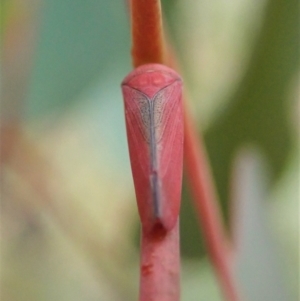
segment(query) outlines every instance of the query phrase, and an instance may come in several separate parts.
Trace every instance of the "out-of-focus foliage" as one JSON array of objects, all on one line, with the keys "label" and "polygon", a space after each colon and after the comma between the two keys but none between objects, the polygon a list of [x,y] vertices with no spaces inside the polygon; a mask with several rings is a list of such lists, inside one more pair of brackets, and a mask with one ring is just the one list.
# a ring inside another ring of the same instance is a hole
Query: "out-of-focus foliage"
[{"label": "out-of-focus foliage", "polygon": [[[117,1],[44,1],[40,13],[40,21],[39,36],[37,40],[37,50],[32,75],[31,85],[27,98],[29,118],[33,114],[45,114],[51,110],[69,106],[77,99],[79,93],[98,77],[106,78],[109,70],[115,70],[122,66],[129,68],[129,48],[130,42],[129,23],[126,17],[126,5]],[[120,55],[122,53],[127,55]]]},{"label": "out-of-focus foliage", "polygon": [[299,71],[299,16],[297,12],[299,8],[299,2],[295,0],[286,1],[282,0],[275,0],[267,2],[264,19],[245,73],[239,85],[230,100],[230,105],[207,132],[206,139],[215,176],[222,199],[228,200],[229,172],[234,154],[237,148],[246,143],[255,143],[260,147],[266,157],[271,170],[271,179],[276,180],[286,165],[287,159],[292,147],[291,126],[289,119],[291,118],[291,108],[289,104],[290,90]]},{"label": "out-of-focus foliage", "polygon": [[[130,30],[125,1],[108,1],[10,0],[0,9],[4,12],[3,33],[3,97],[1,101],[1,208],[1,247],[3,262],[1,272],[1,301],[65,300],[132,300],[137,298],[138,282],[138,251],[135,239],[138,226],[138,219],[128,158],[120,84],[123,78],[130,70]],[[296,136],[299,123],[299,90],[299,3],[295,0],[239,1],[163,1],[166,26],[181,63],[185,85],[191,97],[190,106],[207,143],[207,148],[221,201],[232,228],[237,271],[246,300],[297,300],[298,225],[299,167]],[[183,259],[183,300],[222,300],[210,266],[207,262],[186,186],[184,187],[181,223],[181,235]],[[253,153],[242,159],[245,175],[231,181],[235,158],[241,148],[249,143],[257,147],[265,162],[261,165]],[[265,171],[264,165],[269,172],[265,190],[259,191],[260,177]],[[235,187],[234,194],[241,196],[232,202],[230,187]],[[239,194],[236,187],[249,187]]]}]

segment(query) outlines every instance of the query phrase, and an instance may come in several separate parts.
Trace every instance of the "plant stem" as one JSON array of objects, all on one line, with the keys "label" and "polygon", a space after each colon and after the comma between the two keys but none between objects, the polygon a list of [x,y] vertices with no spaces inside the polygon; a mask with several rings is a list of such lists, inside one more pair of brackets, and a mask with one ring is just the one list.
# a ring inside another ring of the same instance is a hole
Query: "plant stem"
[{"label": "plant stem", "polygon": [[172,230],[166,231],[162,228],[156,228],[149,234],[142,231],[141,252],[140,277],[140,301],[180,301],[180,264],[179,260],[180,256],[179,243],[179,222],[177,221],[176,225]]},{"label": "plant stem", "polygon": [[143,64],[152,63],[157,63],[164,64],[164,45],[161,10],[161,5],[159,0],[131,0],[131,8],[132,52],[133,66],[137,67]]},{"label": "plant stem", "polygon": [[229,251],[228,241],[226,240],[225,229],[222,219],[220,210],[215,191],[213,186],[213,182],[203,144],[196,131],[191,117],[186,110],[185,113],[185,130],[184,151],[186,172],[189,182],[197,215],[208,250],[208,254],[214,267],[226,300],[235,301],[241,300],[237,291],[237,285],[233,274]]},{"label": "plant stem", "polygon": [[[179,221],[177,221],[175,227],[168,231],[160,226],[154,228],[150,233],[142,229],[141,242],[140,282],[140,301],[179,301],[180,297],[180,262],[179,239]],[[141,0],[131,0],[132,52],[133,66],[137,67],[144,64],[153,63],[165,64],[165,53],[160,0],[154,0],[149,1]]]}]

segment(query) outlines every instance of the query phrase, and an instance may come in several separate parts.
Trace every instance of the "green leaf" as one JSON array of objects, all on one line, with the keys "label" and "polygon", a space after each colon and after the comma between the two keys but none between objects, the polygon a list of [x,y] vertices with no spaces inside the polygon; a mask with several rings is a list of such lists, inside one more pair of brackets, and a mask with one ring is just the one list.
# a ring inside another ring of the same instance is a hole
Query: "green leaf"
[{"label": "green leaf", "polygon": [[242,145],[248,142],[256,143],[262,150],[269,161],[271,168],[272,181],[276,179],[283,169],[291,147],[291,136],[288,117],[288,105],[287,98],[291,82],[299,69],[299,21],[298,12],[300,3],[296,0],[270,0],[267,5],[264,21],[245,75],[230,101],[230,105],[208,131],[205,136],[208,150],[217,186],[225,211],[228,200],[229,178],[229,173],[234,153]]},{"label": "green leaf", "polygon": [[29,117],[55,110],[65,108],[74,102],[78,94],[96,77],[100,76],[105,77],[108,69],[120,65],[129,64],[129,23],[126,17],[126,8],[123,1],[100,1],[90,0],[86,1],[74,0],[61,1],[55,0],[45,0],[42,6],[41,19],[41,24],[34,63],[34,68],[27,100],[27,116]]}]

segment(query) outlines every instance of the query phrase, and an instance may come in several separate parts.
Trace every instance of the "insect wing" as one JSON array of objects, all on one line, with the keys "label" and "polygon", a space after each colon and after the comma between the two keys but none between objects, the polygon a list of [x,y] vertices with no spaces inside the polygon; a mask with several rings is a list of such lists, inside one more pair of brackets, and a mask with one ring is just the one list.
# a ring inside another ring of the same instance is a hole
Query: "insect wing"
[{"label": "insect wing", "polygon": [[144,229],[150,230],[158,223],[168,230],[174,226],[178,218],[180,205],[182,173],[183,149],[183,127],[182,98],[181,94],[182,84],[180,77],[172,70],[162,65],[146,65],[137,69],[127,76],[123,82],[122,87],[125,110],[126,126],[131,164],[137,200],[140,217]]},{"label": "insect wing", "polygon": [[149,183],[149,176],[151,172],[151,162],[149,138],[150,136],[149,132],[149,127],[147,127],[147,118],[145,115],[147,110],[148,101],[145,95],[138,91],[128,86],[124,86],[122,87],[124,98],[126,126],[130,159],[134,182],[138,208],[142,223],[147,228],[151,228],[154,222],[155,217],[153,215],[153,211],[154,211],[152,199],[151,186]]},{"label": "insect wing", "polygon": [[157,123],[156,126],[156,133],[159,177],[161,185],[161,221],[166,229],[171,229],[175,224],[179,215],[181,194],[182,175],[183,155],[183,123],[182,100],[182,86],[181,82],[176,81],[159,92],[154,101],[155,103],[155,111]]}]

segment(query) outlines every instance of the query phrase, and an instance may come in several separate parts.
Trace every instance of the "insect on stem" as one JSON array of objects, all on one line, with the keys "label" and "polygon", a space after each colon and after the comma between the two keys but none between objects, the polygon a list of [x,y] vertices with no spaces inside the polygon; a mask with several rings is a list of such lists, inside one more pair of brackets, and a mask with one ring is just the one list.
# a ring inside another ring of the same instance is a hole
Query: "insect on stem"
[{"label": "insect on stem", "polygon": [[180,206],[182,174],[183,156],[183,121],[182,98],[182,81],[178,74],[168,67],[157,64],[147,64],[136,69],[125,78],[122,84],[122,88],[124,100],[127,136],[128,140],[130,159],[138,206],[141,222],[144,230],[151,231],[155,225],[160,224],[168,231],[173,228],[178,218]]}]

